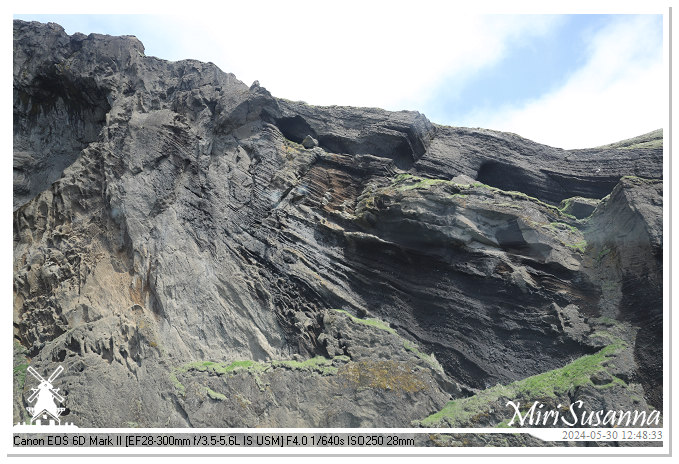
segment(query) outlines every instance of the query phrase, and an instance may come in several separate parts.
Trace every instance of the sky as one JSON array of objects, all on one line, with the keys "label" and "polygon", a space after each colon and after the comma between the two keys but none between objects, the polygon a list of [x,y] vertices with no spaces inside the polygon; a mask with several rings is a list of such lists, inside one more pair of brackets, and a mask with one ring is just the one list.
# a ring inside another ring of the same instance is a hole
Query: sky
[{"label": "sky", "polygon": [[636,136],[668,125],[668,73],[663,60],[663,15],[558,14],[544,15],[482,15],[456,12],[447,3],[425,2],[415,9],[412,2],[390,2],[387,9],[382,3],[363,2],[349,6],[341,1],[320,11],[314,2],[296,4],[294,9],[287,3],[238,2],[212,12],[154,15],[13,15],[18,19],[58,22],[70,34],[77,32],[136,36],[144,43],[146,54],[173,61],[188,58],[212,62],[249,85],[256,79],[275,96],[320,105],[345,105],[419,111],[436,123],[454,126],[479,127],[512,132],[538,142],[562,148],[592,147]]}]

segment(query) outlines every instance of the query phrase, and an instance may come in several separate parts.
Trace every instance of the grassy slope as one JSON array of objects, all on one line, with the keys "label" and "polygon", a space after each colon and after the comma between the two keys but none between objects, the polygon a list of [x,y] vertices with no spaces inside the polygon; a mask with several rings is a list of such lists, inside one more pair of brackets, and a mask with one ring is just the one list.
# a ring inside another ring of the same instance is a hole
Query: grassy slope
[{"label": "grassy slope", "polygon": [[625,149],[648,148],[663,148],[663,129],[659,129],[636,137],[605,145],[597,147],[595,148],[612,148]]},{"label": "grassy slope", "polygon": [[[588,384],[592,385],[591,377],[594,373],[607,369],[601,364],[609,357],[625,347],[622,341],[618,340],[596,353],[584,356],[561,368],[543,373],[506,385],[499,385],[487,389],[473,396],[451,401],[440,411],[420,421],[421,426],[444,426],[448,423],[452,426],[473,425],[474,419],[487,413],[497,401],[506,398],[515,401],[519,401],[523,404],[538,400],[553,398],[566,393],[571,388]],[[617,384],[626,385],[621,379],[613,377],[612,383],[597,388],[606,388]]]}]

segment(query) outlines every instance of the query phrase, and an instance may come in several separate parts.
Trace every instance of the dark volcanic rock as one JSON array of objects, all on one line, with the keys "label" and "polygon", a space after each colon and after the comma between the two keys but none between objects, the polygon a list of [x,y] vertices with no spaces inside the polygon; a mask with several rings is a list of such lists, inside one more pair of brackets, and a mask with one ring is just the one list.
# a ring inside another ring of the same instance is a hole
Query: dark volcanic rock
[{"label": "dark volcanic rock", "polygon": [[662,408],[663,345],[662,294],[663,271],[662,214],[663,203],[662,182],[632,177],[624,177],[608,198],[600,204],[591,219],[586,235],[591,243],[596,272],[601,280],[601,287],[607,293],[609,304],[604,312],[607,316],[629,321],[641,328],[635,341],[635,357],[639,367],[638,378],[644,385],[649,402],[658,409]]},{"label": "dark volcanic rock", "polygon": [[310,136],[306,136],[302,142],[302,144],[305,148],[310,149],[315,147],[318,146],[318,141],[312,137]]},{"label": "dark volcanic rock", "polygon": [[[143,46],[133,37],[67,35],[58,25],[14,22],[14,329],[18,357],[45,371],[60,362],[65,368],[60,386],[77,400],[69,403],[74,420],[81,426],[406,426],[443,408],[447,401],[567,365],[612,343],[604,329],[609,319],[622,338],[636,337],[627,368],[610,367],[618,397],[641,391],[653,406],[661,405],[662,263],[662,149],[642,142],[640,147],[563,150],[534,143],[513,134],[435,125],[420,113],[344,107],[317,107],[275,98],[256,82],[250,88],[215,66],[191,60],[169,62],[145,56]],[[15,397],[22,403],[30,386],[16,382]],[[576,196],[584,197],[559,209],[554,205]]]}]

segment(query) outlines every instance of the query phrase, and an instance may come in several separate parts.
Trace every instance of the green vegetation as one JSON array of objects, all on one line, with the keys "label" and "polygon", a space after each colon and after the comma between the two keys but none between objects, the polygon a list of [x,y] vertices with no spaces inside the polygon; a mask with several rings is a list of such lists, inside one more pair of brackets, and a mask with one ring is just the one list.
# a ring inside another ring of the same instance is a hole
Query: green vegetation
[{"label": "green vegetation", "polygon": [[435,358],[433,354],[428,355],[419,350],[419,348],[415,345],[404,339],[403,345],[406,350],[411,352],[415,354],[418,358],[425,362],[433,369],[438,372],[443,373],[443,368],[440,364]]},{"label": "green vegetation", "polygon": [[[449,185],[461,191],[467,191],[478,188],[482,188],[498,194],[508,196],[515,200],[519,199],[530,201],[548,210],[557,216],[573,220],[577,220],[574,216],[553,205],[543,202],[537,198],[518,191],[506,191],[477,181],[471,184],[457,184],[451,180],[424,178],[405,173],[396,175],[390,186],[395,188],[399,191],[405,191],[415,189],[427,189],[435,185]],[[501,203],[496,206],[504,206],[516,208],[521,208],[521,206],[507,203]],[[452,196],[467,196],[469,193],[457,193]]]},{"label": "green vegetation", "polygon": [[377,319],[362,319],[356,317],[344,310],[338,309],[333,310],[337,312],[348,316],[353,322],[377,328],[378,329],[386,331],[398,337],[402,340],[403,346],[405,350],[413,353],[420,359],[429,365],[433,369],[439,372],[443,372],[443,368],[435,358],[433,353],[430,355],[423,353],[416,344],[414,344],[407,340],[402,338],[398,333],[384,322]]},{"label": "green vegetation", "polygon": [[[582,239],[582,235],[578,228],[569,224],[561,222],[539,223],[532,221],[527,221],[528,224],[534,227],[540,227],[555,234],[555,237],[565,246],[580,253],[585,253],[588,244],[586,240]],[[559,232],[566,232],[566,236],[562,233]],[[574,241],[578,239],[582,240]]]},{"label": "green vegetation", "polygon": [[595,148],[613,148],[626,149],[649,148],[663,148],[663,130],[659,129],[636,137],[597,147]]},{"label": "green vegetation", "polygon": [[557,210],[560,214],[561,215],[566,217],[572,220],[577,220],[577,218],[575,216],[568,213],[566,213],[551,205],[546,205]]},{"label": "green vegetation", "polygon": [[235,361],[228,364],[209,361],[199,361],[187,364],[182,367],[180,371],[185,372],[191,370],[195,370],[203,372],[206,371],[214,373],[218,375],[240,370],[259,369],[263,368],[263,364],[250,360],[245,360],[241,361]]},{"label": "green vegetation", "polygon": [[[262,391],[265,387],[259,375],[275,368],[281,368],[299,371],[313,372],[323,375],[340,375],[362,387],[390,389],[394,389],[410,392],[418,391],[426,388],[417,371],[418,367],[413,367],[407,362],[363,360],[353,363],[348,356],[340,355],[330,359],[319,356],[302,361],[292,360],[275,360],[267,362],[260,362],[249,360],[242,360],[225,363],[209,361],[194,361],[172,369],[169,376],[171,382],[180,395],[186,396],[186,387],[180,380],[180,375],[195,371],[221,376],[243,372],[253,375],[258,386]],[[412,353],[436,371],[443,373],[443,369],[432,354],[428,355],[422,352],[417,345],[399,336],[396,331],[386,323],[378,319],[361,319],[344,310],[334,308],[335,312],[345,315],[354,323],[363,325],[395,335],[402,343],[405,350]],[[206,387],[208,396],[213,399],[221,400],[225,399],[224,395],[213,391]],[[247,400],[240,401],[244,405]]]},{"label": "green vegetation", "polygon": [[390,327],[384,322],[380,320],[376,319],[364,319],[356,317],[344,310],[338,309],[334,309],[334,311],[344,314],[350,317],[353,322],[364,325],[375,327],[381,330],[383,330],[395,335],[396,335],[396,331]]},{"label": "green vegetation", "polygon": [[462,189],[469,188],[469,185],[463,184],[457,184],[449,180],[441,179],[435,179],[415,176],[410,174],[403,173],[396,176],[391,184],[392,187],[396,187],[397,190],[402,191],[417,189],[427,189],[435,185],[447,184],[456,186]]},{"label": "green vegetation", "polygon": [[497,190],[501,193],[503,193],[510,196],[514,199],[523,199],[537,202],[541,202],[538,198],[530,196],[522,192],[516,191],[505,191],[498,189]]},{"label": "green vegetation", "polygon": [[420,179],[410,174],[404,173],[402,173],[395,176],[393,183],[392,181],[392,185],[405,180],[416,179]]},{"label": "green vegetation", "polygon": [[559,222],[551,222],[550,225],[552,228],[564,230],[569,230],[574,233],[578,233],[579,231],[576,227],[565,223]]},{"label": "green vegetation", "polygon": [[172,370],[169,375],[171,382],[183,397],[186,391],[185,387],[178,378],[178,374],[183,374],[192,370],[202,372],[208,372],[218,375],[222,375],[233,372],[242,371],[250,371],[255,373],[266,370],[268,366],[264,364],[249,360],[237,361],[229,363],[221,363],[209,361],[198,361],[186,364]]},{"label": "green vegetation", "polygon": [[208,387],[206,387],[206,391],[208,396],[212,399],[221,401],[226,400],[226,396],[223,394],[216,392]]},{"label": "green vegetation", "polygon": [[[608,341],[609,344],[614,344],[618,342],[619,338],[615,335],[605,329],[599,329],[591,333],[590,338],[602,338]],[[614,321],[613,326],[618,325],[617,321]]]},{"label": "green vegetation", "polygon": [[301,144],[288,139],[284,139],[282,147],[284,154],[285,152],[286,159],[291,160],[297,155],[305,149]]},{"label": "green vegetation", "polygon": [[180,382],[177,376],[177,371],[178,370],[174,369],[170,372],[169,376],[172,383],[176,390],[178,390],[178,391],[181,396],[185,396],[186,389],[184,385]]},{"label": "green vegetation", "polygon": [[320,356],[303,361],[285,360],[277,360],[269,362],[258,362],[250,360],[242,360],[229,363],[223,363],[208,361],[198,361],[185,364],[172,370],[169,375],[171,381],[174,386],[183,397],[186,393],[186,389],[177,376],[191,371],[206,372],[217,375],[222,375],[240,372],[247,372],[253,375],[257,383],[261,387],[259,375],[260,374],[276,367],[282,367],[293,370],[314,371],[324,375],[331,375],[337,373],[337,368],[332,364],[337,361],[349,361],[348,357],[343,355],[328,359]]},{"label": "green vegetation", "polygon": [[27,350],[18,341],[14,340],[13,348],[14,354],[14,359],[13,376],[17,381],[19,389],[23,390],[25,383],[26,374],[30,361],[26,356]]},{"label": "green vegetation", "polygon": [[604,316],[597,318],[593,320],[598,324],[600,324],[611,327],[619,324],[618,321],[612,318]]},{"label": "green vegetation", "polygon": [[[527,221],[528,224],[534,227],[541,227],[547,230],[551,230],[555,235],[556,238],[565,246],[582,254],[585,253],[588,244],[586,240],[582,239],[576,242],[572,241],[582,237],[582,235],[577,227],[561,222],[540,223],[536,223],[532,221]],[[567,232],[565,236],[560,231]]]},{"label": "green vegetation", "polygon": [[662,139],[655,139],[657,140],[653,140],[639,143],[630,145],[622,148],[625,149],[648,148],[663,148],[663,143]]},{"label": "green vegetation", "polygon": [[503,208],[509,208],[521,210],[523,209],[523,207],[519,205],[512,203],[507,202],[503,202],[501,203],[496,203],[495,206]]},{"label": "green vegetation", "polygon": [[583,240],[573,244],[566,244],[566,246],[580,253],[585,253],[588,244],[586,240]]},{"label": "green vegetation", "polygon": [[[590,198],[580,197],[576,196],[562,200],[558,208],[561,213],[574,219],[576,218],[567,211],[571,211],[576,200],[582,203],[591,205],[592,207],[596,208],[601,201],[601,200]],[[588,218],[582,218],[583,221]],[[589,215],[593,214],[593,212]]]},{"label": "green vegetation", "polygon": [[229,364],[219,363],[208,361],[198,361],[186,364],[172,370],[170,374],[170,380],[182,396],[185,395],[185,386],[178,380],[178,374],[182,374],[192,370],[203,372],[209,372],[221,375],[240,370],[246,370],[258,367],[258,363],[248,360],[244,361],[235,361]]},{"label": "green vegetation", "polygon": [[596,258],[597,262],[601,262],[601,260],[611,252],[611,248],[606,247],[601,249]]},{"label": "green vegetation", "polygon": [[18,383],[19,389],[23,390],[25,383],[27,368],[30,365],[26,363],[24,364],[19,364],[13,368],[13,374],[16,379]]},{"label": "green vegetation", "polygon": [[[473,423],[478,418],[488,414],[489,409],[498,402],[504,404],[506,398],[528,404],[534,401],[555,398],[566,393],[572,388],[585,385],[594,385],[591,380],[591,375],[607,369],[601,364],[610,356],[624,348],[624,343],[619,339],[609,334],[613,342],[596,353],[579,358],[564,367],[533,376],[517,381],[505,386],[499,385],[487,389],[473,396],[451,401],[440,411],[420,421],[422,426],[438,426],[442,422],[446,422],[452,426]],[[621,379],[612,376],[613,380],[610,384],[596,388],[606,388],[616,384],[626,385]]]},{"label": "green vegetation", "polygon": [[[27,356],[27,349],[16,340],[14,340],[13,347],[13,374],[14,394],[20,396],[25,387],[27,371],[31,361]],[[20,408],[18,415],[18,418],[15,418],[15,422],[26,422],[30,424],[29,416],[24,408]]]},{"label": "green vegetation", "polygon": [[423,178],[415,183],[411,185],[400,186],[398,190],[405,190],[425,188],[429,188],[434,185],[445,183],[449,183],[449,181],[440,179],[435,179]]},{"label": "green vegetation", "polygon": [[562,200],[558,208],[559,210],[563,212],[571,207],[574,201],[574,198],[570,198]]},{"label": "green vegetation", "polygon": [[657,182],[657,180],[649,179],[644,178],[636,176],[630,176],[632,175],[628,176],[623,176],[620,181],[625,180],[626,180],[633,184],[637,186],[641,186],[647,184],[651,182]]},{"label": "green vegetation", "polygon": [[337,367],[333,366],[333,362],[337,360],[344,361],[350,361],[349,357],[342,355],[333,358],[332,360],[319,356],[303,361],[288,360],[276,361],[271,361],[271,366],[276,367],[284,367],[293,370],[315,371],[325,375],[337,374]]}]

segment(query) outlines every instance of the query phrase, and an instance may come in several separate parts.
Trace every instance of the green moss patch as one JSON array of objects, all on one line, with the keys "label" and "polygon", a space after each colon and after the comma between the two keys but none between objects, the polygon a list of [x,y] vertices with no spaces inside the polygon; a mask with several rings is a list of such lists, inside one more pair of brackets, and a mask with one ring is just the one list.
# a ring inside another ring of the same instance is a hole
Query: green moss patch
[{"label": "green moss patch", "polygon": [[406,350],[413,353],[420,359],[429,365],[433,369],[438,372],[443,373],[443,368],[440,364],[436,359],[433,354],[428,355],[419,350],[419,348],[414,344],[404,339],[403,345]]},{"label": "green moss patch", "polygon": [[551,222],[549,226],[556,229],[567,230],[568,230],[574,233],[578,233],[579,231],[576,227],[565,223],[559,222]]},{"label": "green moss patch", "polygon": [[18,341],[14,340],[13,351],[14,352],[13,359],[14,359],[13,376],[17,383],[19,389],[23,390],[25,383],[27,369],[30,363],[29,359],[26,356],[27,350]]},{"label": "green moss patch", "polygon": [[186,388],[179,379],[179,374],[185,374],[191,371],[204,372],[219,376],[229,374],[234,374],[240,372],[247,372],[255,376],[255,380],[260,383],[259,375],[273,368],[284,368],[294,370],[306,371],[319,373],[323,375],[331,375],[337,373],[337,367],[332,364],[339,362],[346,362],[350,359],[346,356],[336,356],[332,360],[319,356],[304,361],[286,360],[277,360],[269,362],[260,362],[249,360],[244,360],[234,361],[230,363],[222,363],[210,361],[199,361],[188,363],[176,368],[172,369],[169,376],[171,382],[180,395],[184,396],[186,392]]},{"label": "green moss patch", "polygon": [[264,367],[263,363],[259,363],[251,360],[244,360],[240,361],[236,361],[229,363],[223,363],[208,361],[199,361],[187,364],[180,368],[182,372],[193,370],[204,372],[206,371],[217,374],[225,374],[231,372],[242,370],[259,369],[263,369]]},{"label": "green moss patch", "polygon": [[422,189],[427,189],[435,185],[448,183],[449,181],[444,180],[440,179],[435,179],[424,178],[414,183],[400,186],[398,190]]},{"label": "green moss patch", "polygon": [[208,387],[206,387],[206,392],[208,396],[212,399],[220,401],[222,401],[226,400],[226,396],[213,390]]},{"label": "green moss patch", "polygon": [[650,179],[646,179],[641,177],[635,176],[630,176],[623,176],[620,181],[624,180],[637,186],[641,186],[649,183],[656,182],[658,181],[656,180]]},{"label": "green moss patch", "polygon": [[585,253],[588,244],[586,240],[584,240],[571,244],[566,244],[566,246],[580,253]]},{"label": "green moss patch", "polygon": [[428,355],[422,352],[417,345],[403,338],[393,329],[384,322],[378,319],[364,319],[356,317],[344,310],[338,309],[333,310],[337,312],[348,316],[353,322],[383,330],[401,339],[405,350],[414,354],[436,371],[443,372],[443,368],[436,359],[433,354]]},{"label": "green moss patch", "polygon": [[[514,200],[520,200],[529,201],[547,210],[558,217],[571,220],[577,220],[574,216],[553,205],[543,202],[537,198],[518,191],[507,191],[494,187],[488,185],[478,181],[470,184],[458,184],[450,180],[425,178],[404,173],[396,176],[389,187],[394,188],[398,191],[404,191],[416,189],[428,189],[436,185],[448,185],[459,191],[450,198],[455,198],[456,194],[465,197],[472,191],[478,189],[484,189],[500,195],[508,196]],[[520,206],[507,203],[501,203],[497,206],[505,206],[509,207],[520,208]]]},{"label": "green moss patch", "polygon": [[329,375],[336,374],[338,370],[333,364],[336,361],[349,361],[349,357],[342,355],[341,356],[337,356],[332,359],[329,359],[319,356],[303,361],[288,360],[276,361],[271,362],[271,367],[284,367],[291,370],[314,371],[324,375]]},{"label": "green moss patch", "polygon": [[364,319],[356,317],[351,314],[347,311],[339,309],[335,309],[336,312],[341,313],[350,317],[352,321],[356,323],[373,327],[386,331],[392,334],[396,335],[396,331],[390,327],[384,322],[378,319],[369,319],[371,318]]},{"label": "green moss patch", "polygon": [[169,377],[171,382],[175,388],[179,393],[181,396],[185,396],[186,389],[184,385],[179,380],[177,376],[177,370],[175,369],[170,372]]},{"label": "green moss patch", "polygon": [[606,257],[612,251],[611,248],[605,247],[599,251],[599,252],[596,259],[598,261],[596,262],[601,262],[605,256]]},{"label": "green moss patch", "polygon": [[[438,426],[446,423],[452,426],[474,423],[480,417],[487,415],[492,406],[498,402],[503,403],[505,399],[516,401],[526,404],[539,400],[554,398],[565,393],[572,388],[584,385],[594,385],[591,380],[591,375],[606,369],[602,364],[607,358],[620,350],[624,347],[623,342],[613,336],[616,342],[593,354],[584,356],[563,367],[517,381],[505,386],[499,385],[487,389],[473,396],[450,401],[442,410],[422,420],[418,423],[423,426]],[[622,380],[612,376],[613,382],[603,388],[609,387],[615,384],[625,385]]]},{"label": "green moss patch", "polygon": [[597,147],[595,148],[610,148],[627,149],[650,148],[663,148],[663,129],[659,129],[636,137]]},{"label": "green moss patch", "polygon": [[23,390],[25,383],[27,368],[30,365],[26,363],[24,364],[19,364],[13,368],[13,374],[18,383],[19,389]]},{"label": "green moss patch", "polygon": [[462,185],[456,184],[450,180],[420,177],[409,174],[398,174],[391,183],[391,187],[393,187],[400,191],[404,191],[416,189],[428,189],[436,185],[454,185],[460,188],[469,188],[469,185]]}]

